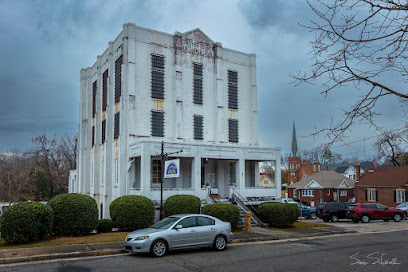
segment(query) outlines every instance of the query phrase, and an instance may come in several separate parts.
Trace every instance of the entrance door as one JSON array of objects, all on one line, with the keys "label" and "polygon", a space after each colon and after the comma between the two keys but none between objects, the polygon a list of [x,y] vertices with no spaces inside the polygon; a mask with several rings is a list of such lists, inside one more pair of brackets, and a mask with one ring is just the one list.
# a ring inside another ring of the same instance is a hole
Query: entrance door
[{"label": "entrance door", "polygon": [[334,201],[337,201],[338,200],[337,195],[337,191],[334,191],[333,193]]}]

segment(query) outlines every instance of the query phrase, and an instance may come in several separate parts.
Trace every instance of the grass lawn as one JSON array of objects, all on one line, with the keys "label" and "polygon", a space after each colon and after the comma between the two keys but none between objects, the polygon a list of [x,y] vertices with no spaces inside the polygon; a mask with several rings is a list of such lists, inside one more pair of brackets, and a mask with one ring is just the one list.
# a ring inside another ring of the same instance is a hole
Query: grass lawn
[{"label": "grass lawn", "polygon": [[41,247],[48,246],[70,245],[79,244],[97,243],[108,242],[117,242],[124,241],[126,235],[131,232],[111,232],[109,233],[104,233],[92,234],[84,236],[72,237],[52,237],[39,241],[23,244],[7,244],[4,240],[0,238],[0,250],[4,249],[23,248]]},{"label": "grass lawn", "polygon": [[271,227],[270,229],[273,230],[296,230],[312,228],[325,227],[332,227],[334,226],[323,224],[318,223],[302,222],[296,221],[292,226],[284,228]]}]

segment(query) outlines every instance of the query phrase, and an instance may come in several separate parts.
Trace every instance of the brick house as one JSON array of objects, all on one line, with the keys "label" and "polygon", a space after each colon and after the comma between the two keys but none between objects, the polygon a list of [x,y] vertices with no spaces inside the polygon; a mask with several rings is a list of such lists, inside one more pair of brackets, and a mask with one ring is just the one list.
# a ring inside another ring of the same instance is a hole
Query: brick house
[{"label": "brick house", "polygon": [[375,202],[380,203],[389,207],[394,207],[400,203],[408,201],[408,166],[402,166],[398,167],[384,167],[368,168],[361,177],[359,182],[357,182],[355,187],[356,201],[361,202]]},{"label": "brick house", "polygon": [[321,171],[293,184],[288,187],[288,198],[301,199],[299,200],[306,202],[311,206],[316,206],[320,203],[325,202],[334,202],[332,201],[346,202],[354,196],[354,191],[355,181],[333,171]]}]

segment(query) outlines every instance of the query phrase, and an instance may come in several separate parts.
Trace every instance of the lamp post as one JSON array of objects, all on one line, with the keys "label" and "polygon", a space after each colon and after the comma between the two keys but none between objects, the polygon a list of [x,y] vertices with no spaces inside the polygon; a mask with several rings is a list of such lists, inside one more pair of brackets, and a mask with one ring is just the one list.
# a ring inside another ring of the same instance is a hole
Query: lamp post
[{"label": "lamp post", "polygon": [[161,173],[160,186],[161,190],[160,199],[160,219],[161,221],[164,217],[163,204],[163,190],[164,172],[164,161],[165,157],[166,157],[173,154],[177,154],[183,152],[183,150],[178,151],[176,152],[168,153],[164,153],[164,143],[162,140],[161,147],[161,153],[156,155],[161,157]]}]

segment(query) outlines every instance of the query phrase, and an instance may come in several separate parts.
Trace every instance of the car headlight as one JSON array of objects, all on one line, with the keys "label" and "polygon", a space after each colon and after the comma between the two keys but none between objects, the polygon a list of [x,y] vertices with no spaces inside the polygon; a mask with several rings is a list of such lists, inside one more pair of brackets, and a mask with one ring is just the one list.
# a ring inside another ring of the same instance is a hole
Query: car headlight
[{"label": "car headlight", "polygon": [[135,240],[144,240],[150,237],[148,236],[139,236],[141,237],[136,237]]}]

